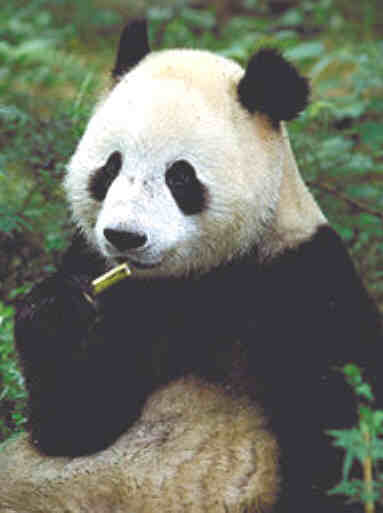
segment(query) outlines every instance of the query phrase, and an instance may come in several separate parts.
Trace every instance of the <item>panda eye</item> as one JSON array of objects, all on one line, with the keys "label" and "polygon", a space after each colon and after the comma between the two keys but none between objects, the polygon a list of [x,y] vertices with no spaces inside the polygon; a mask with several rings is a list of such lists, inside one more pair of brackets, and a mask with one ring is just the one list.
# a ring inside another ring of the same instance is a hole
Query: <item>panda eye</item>
[{"label": "panda eye", "polygon": [[88,189],[92,197],[93,198],[98,201],[102,201],[105,197],[110,186],[117,176],[122,166],[122,156],[120,152],[114,151],[109,157],[105,165],[98,169],[91,177],[89,181]]},{"label": "panda eye", "polygon": [[165,178],[166,183],[174,198],[179,208],[187,215],[191,215],[199,213],[205,209],[206,203],[206,190],[203,184],[197,178],[195,170],[191,164],[184,160],[180,160],[173,163],[167,170]]},{"label": "panda eye", "polygon": [[180,160],[172,164],[170,168],[167,170],[166,177],[166,181],[167,185],[171,188],[177,189],[181,189],[188,186],[196,177],[194,168],[186,161]]}]

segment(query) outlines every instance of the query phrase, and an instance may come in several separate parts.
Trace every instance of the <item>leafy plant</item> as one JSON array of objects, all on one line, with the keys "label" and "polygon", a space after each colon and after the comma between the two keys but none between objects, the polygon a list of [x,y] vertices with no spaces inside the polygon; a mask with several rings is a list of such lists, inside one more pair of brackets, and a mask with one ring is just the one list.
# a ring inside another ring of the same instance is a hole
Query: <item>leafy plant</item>
[{"label": "leafy plant", "polygon": [[[331,430],[327,432],[334,438],[334,446],[344,449],[346,454],[344,459],[342,481],[328,493],[345,495],[352,501],[364,504],[365,513],[374,513],[377,504],[380,500],[383,490],[382,474],[383,450],[383,411],[373,409],[374,396],[370,385],[363,381],[361,371],[356,365],[348,364],[343,369],[347,382],[351,387],[358,400],[359,423],[356,427],[346,430]],[[353,477],[352,471],[357,464],[360,468],[363,479],[358,479]]]},{"label": "leafy plant", "polygon": [[26,394],[22,376],[17,365],[13,344],[13,316],[14,312],[12,307],[0,302],[0,406],[0,440],[7,438],[11,433],[21,431],[25,422],[25,412]]}]

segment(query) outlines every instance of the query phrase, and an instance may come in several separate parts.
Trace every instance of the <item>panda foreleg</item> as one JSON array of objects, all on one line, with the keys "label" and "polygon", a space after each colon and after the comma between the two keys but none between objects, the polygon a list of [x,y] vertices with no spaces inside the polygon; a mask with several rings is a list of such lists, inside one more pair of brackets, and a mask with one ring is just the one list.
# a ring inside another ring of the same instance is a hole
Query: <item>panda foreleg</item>
[{"label": "panda foreleg", "polygon": [[29,423],[33,443],[44,452],[53,455],[75,453],[79,451],[76,440],[86,435],[84,429],[90,422],[84,423],[86,410],[90,421],[92,411],[89,405],[92,377],[92,365],[97,366],[97,358],[89,357],[89,348],[95,335],[90,330],[96,319],[95,307],[85,299],[83,292],[87,287],[87,276],[66,276],[62,273],[57,273],[33,288],[26,298],[18,307],[15,326],[15,338],[26,380],[26,384],[29,395]]}]

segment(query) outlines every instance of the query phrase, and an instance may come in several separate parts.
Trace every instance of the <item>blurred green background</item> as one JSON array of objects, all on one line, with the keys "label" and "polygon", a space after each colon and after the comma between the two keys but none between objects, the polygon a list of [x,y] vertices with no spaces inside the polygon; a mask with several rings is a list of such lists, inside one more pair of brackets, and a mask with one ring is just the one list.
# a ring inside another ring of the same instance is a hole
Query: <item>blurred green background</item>
[{"label": "blurred green background", "polygon": [[8,0],[0,9],[0,441],[22,429],[25,419],[25,392],[13,349],[13,324],[14,302],[38,280],[54,270],[67,243],[72,229],[60,184],[66,163],[83,131],[97,96],[107,85],[121,28],[132,18],[146,13],[150,21],[150,36],[153,49],[178,46],[207,48],[245,63],[256,47],[264,42],[277,45],[312,81],[313,91],[311,105],[289,128],[299,165],[306,181],[333,225],[343,237],[370,292],[383,312],[383,48],[383,13],[379,1],[321,0],[305,1],[283,0],[218,0],[214,2],[158,2],[118,0]]}]

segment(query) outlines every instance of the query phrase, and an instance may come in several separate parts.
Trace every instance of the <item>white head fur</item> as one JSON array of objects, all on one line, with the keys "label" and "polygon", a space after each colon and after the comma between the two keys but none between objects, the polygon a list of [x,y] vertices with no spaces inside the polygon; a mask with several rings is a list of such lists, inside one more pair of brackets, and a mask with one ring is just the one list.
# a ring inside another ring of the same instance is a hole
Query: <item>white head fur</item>
[{"label": "white head fur", "polygon": [[[138,265],[137,273],[150,276],[184,275],[191,271],[204,272],[249,251],[256,245],[261,258],[267,258],[308,238],[325,219],[299,176],[285,128],[276,129],[266,113],[248,111],[238,99],[238,85],[245,71],[232,61],[205,51],[191,50],[167,50],[149,54],[127,73],[98,105],[70,163],[65,183],[74,218],[90,242],[112,265],[121,258]],[[179,208],[166,184],[165,175],[170,165],[179,160],[185,160],[193,166],[197,177],[207,191],[207,208],[194,215],[187,215]],[[122,154],[122,167],[102,202],[96,201],[89,192],[89,177],[105,163],[111,154],[117,151]],[[144,245],[119,253],[105,238],[104,229],[109,228],[146,234],[147,240]]]}]

